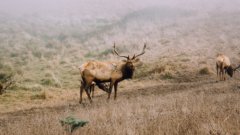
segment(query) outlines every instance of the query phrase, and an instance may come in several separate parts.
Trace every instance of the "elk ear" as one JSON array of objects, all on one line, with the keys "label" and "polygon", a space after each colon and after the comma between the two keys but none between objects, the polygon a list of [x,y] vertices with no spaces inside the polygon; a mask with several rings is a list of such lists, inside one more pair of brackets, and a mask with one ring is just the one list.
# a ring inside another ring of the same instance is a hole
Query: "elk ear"
[{"label": "elk ear", "polygon": [[127,62],[127,60],[122,60],[122,62]]}]

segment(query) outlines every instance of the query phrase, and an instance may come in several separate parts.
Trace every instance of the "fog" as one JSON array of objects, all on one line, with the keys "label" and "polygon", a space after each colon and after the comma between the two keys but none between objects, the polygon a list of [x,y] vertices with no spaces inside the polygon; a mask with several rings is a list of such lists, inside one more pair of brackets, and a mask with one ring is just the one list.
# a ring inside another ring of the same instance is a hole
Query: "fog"
[{"label": "fog", "polygon": [[[238,23],[237,16],[240,11],[240,0],[232,0],[230,1],[224,0],[166,0],[162,1],[158,0],[120,0],[116,1],[110,0],[40,0],[36,1],[30,0],[1,0],[0,9],[0,38],[2,41],[2,45],[8,44],[8,40],[12,40],[14,44],[20,44],[25,45],[28,40],[34,41],[42,45],[48,44],[50,42],[55,39],[59,41],[68,40],[69,44],[77,44],[90,45],[99,47],[107,45],[109,46],[113,41],[117,41],[121,42],[127,40],[129,42],[141,42],[145,40],[151,41],[157,43],[160,36],[169,34],[167,38],[182,36],[182,33],[191,33],[191,29],[197,28],[201,30],[201,26],[211,27],[212,24],[219,24],[219,27],[226,26],[224,23],[228,23],[234,28]],[[215,20],[219,17],[222,17],[221,20]],[[191,25],[187,23],[191,20]],[[192,28],[190,26],[196,27]]]},{"label": "fog", "polygon": [[230,0],[232,1],[224,0],[167,0],[163,1],[155,0],[151,0],[147,1],[143,0],[121,0],[116,1],[110,0],[88,0],[90,1],[82,0],[40,0],[36,1],[30,0],[1,0],[0,8],[0,12],[10,15],[16,15],[18,16],[35,14],[49,16],[49,15],[62,16],[78,16],[76,17],[82,16],[95,15],[100,17],[111,16],[113,17],[118,15],[148,7],[157,6],[166,6],[174,8],[179,8],[196,11],[203,12],[216,10],[225,11],[234,11],[239,10],[240,2],[239,0]]}]

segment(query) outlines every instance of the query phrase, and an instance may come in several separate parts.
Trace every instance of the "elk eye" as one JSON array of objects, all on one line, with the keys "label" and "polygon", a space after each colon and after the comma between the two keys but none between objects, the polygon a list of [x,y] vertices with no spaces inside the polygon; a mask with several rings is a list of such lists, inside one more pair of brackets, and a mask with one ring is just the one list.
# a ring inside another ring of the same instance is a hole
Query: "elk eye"
[{"label": "elk eye", "polygon": [[136,62],[140,61],[140,59],[138,58],[136,58],[135,61]]}]

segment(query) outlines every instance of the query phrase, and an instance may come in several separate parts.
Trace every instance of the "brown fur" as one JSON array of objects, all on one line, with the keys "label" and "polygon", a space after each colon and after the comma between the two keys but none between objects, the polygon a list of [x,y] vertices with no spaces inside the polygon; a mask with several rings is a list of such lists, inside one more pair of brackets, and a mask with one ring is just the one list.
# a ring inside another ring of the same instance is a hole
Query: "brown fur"
[{"label": "brown fur", "polygon": [[145,43],[143,50],[139,55],[135,55],[131,58],[128,56],[120,56],[118,53],[115,49],[115,44],[114,47],[114,51],[119,57],[123,57],[127,59],[120,62],[110,62],[90,61],[85,63],[80,67],[80,71],[82,78],[82,84],[80,88],[80,99],[79,103],[83,102],[82,101],[82,93],[84,88],[86,93],[87,93],[88,99],[92,102],[90,95],[87,91],[92,88],[91,87],[92,83],[95,82],[97,86],[102,86],[101,90],[102,89],[105,90],[107,85],[103,85],[103,83],[110,82],[110,84],[107,93],[108,91],[108,99],[110,99],[111,91],[112,93],[112,89],[114,86],[114,99],[116,99],[117,95],[117,87],[119,82],[126,79],[132,79],[135,68],[135,64],[140,61],[137,57],[144,54],[145,52],[146,45]]}]

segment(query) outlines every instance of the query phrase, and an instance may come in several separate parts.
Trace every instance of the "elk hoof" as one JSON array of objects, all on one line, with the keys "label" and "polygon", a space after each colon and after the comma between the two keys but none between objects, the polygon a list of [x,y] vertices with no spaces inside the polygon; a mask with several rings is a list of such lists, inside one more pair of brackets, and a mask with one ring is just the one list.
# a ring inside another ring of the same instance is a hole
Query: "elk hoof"
[{"label": "elk hoof", "polygon": [[79,101],[79,104],[82,104],[82,101]]}]

